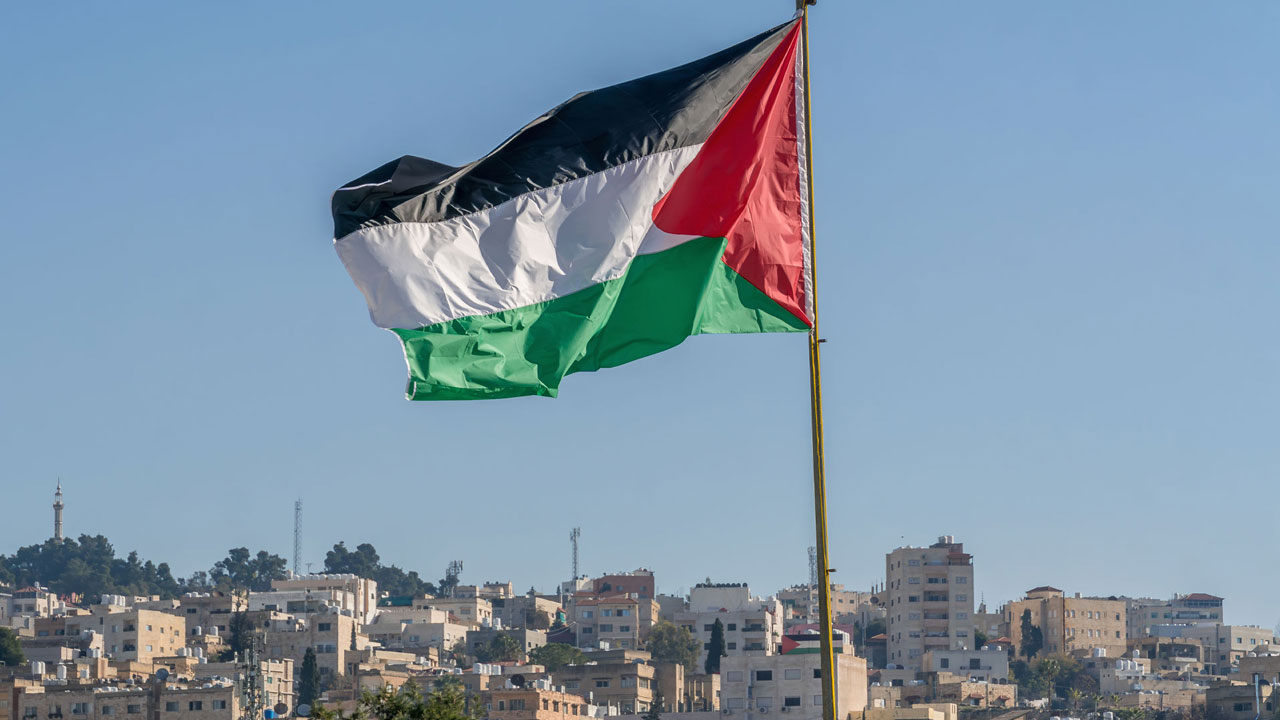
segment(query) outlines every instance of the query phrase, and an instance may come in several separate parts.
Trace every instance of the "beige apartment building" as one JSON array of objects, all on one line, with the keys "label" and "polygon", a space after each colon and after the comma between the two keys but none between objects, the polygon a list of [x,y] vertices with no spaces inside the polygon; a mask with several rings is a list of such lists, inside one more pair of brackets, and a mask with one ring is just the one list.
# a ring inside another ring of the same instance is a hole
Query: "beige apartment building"
[{"label": "beige apartment building", "polygon": [[573,622],[579,647],[603,647],[600,643],[606,643],[609,649],[640,649],[659,616],[659,606],[655,599],[629,595],[575,596],[572,600]]},{"label": "beige apartment building", "polygon": [[268,622],[269,627],[261,628],[266,655],[273,658],[291,658],[295,667],[300,669],[308,648],[314,648],[318,667],[322,675],[329,679],[345,676],[354,671],[356,651],[363,649],[368,643],[367,637],[357,633],[359,627],[354,618],[339,614],[313,615],[305,620],[286,616]]},{"label": "beige apartment building", "polygon": [[212,592],[208,593],[188,593],[179,598],[177,608],[169,612],[185,617],[188,636],[207,635],[227,635],[231,616],[237,612],[243,612],[249,609],[247,598],[241,593]]},{"label": "beige apartment building", "polygon": [[427,599],[421,604],[445,611],[452,616],[452,622],[474,628],[491,625],[494,616],[492,603],[488,600],[480,597],[435,598]]},{"label": "beige apartment building", "polygon": [[[721,661],[721,713],[754,716],[769,713],[789,713],[792,720],[821,720],[822,713],[821,655],[810,648],[802,647],[788,654],[728,657]],[[866,661],[856,656],[847,637],[842,637],[835,656],[836,684],[836,718],[846,718],[867,708],[868,686]]]},{"label": "beige apartment building", "polygon": [[[288,579],[271,581],[272,591],[307,591],[318,592],[333,590],[343,593],[350,593],[352,606],[339,608],[351,612],[362,623],[371,621],[377,609],[379,596],[376,581],[351,574],[314,574],[296,576]],[[277,609],[287,611],[282,607]]]},{"label": "beige apartment building", "polygon": [[482,699],[489,720],[567,720],[588,717],[597,717],[601,715],[600,709],[579,695],[548,688],[534,687],[492,689],[484,693]]},{"label": "beige apartment building", "polygon": [[153,682],[144,686],[114,685],[40,685],[15,688],[12,695],[11,716],[15,719],[103,718],[125,720],[237,720],[240,716],[239,694],[230,683],[204,685],[161,683]]},{"label": "beige apartment building", "polygon": [[1151,628],[1161,625],[1177,625],[1224,624],[1224,598],[1206,593],[1177,594],[1171,600],[1160,600],[1148,598],[1126,598],[1127,616],[1127,632],[1129,637],[1134,638],[1144,637],[1152,634]]},{"label": "beige apartment building", "polygon": [[1008,603],[1004,609],[1005,619],[1015,651],[1021,653],[1023,614],[1029,612],[1031,624],[1040,629],[1043,636],[1043,647],[1039,654],[1069,653],[1073,651],[1091,651],[1095,648],[1104,648],[1108,657],[1119,657],[1125,654],[1127,647],[1126,621],[1127,616],[1126,605],[1123,600],[1083,597],[1078,593],[1073,597],[1066,597],[1062,590],[1048,586],[1041,586],[1028,591],[1024,599]]},{"label": "beige apartment building", "polygon": [[552,674],[554,684],[563,687],[567,692],[585,697],[590,693],[595,703],[615,708],[622,714],[642,713],[648,710],[653,703],[658,682],[658,671],[655,666],[641,662],[629,661],[613,661],[587,665],[572,665],[564,667]]},{"label": "beige apartment building", "polygon": [[924,653],[931,650],[964,649],[973,647],[973,587],[974,576],[972,558],[952,536],[941,536],[937,542],[927,547],[904,547],[896,549],[886,556],[887,661],[909,669],[920,670]]},{"label": "beige apartment building", "polygon": [[131,610],[115,605],[97,605],[92,608],[90,614],[70,617],[66,621],[66,632],[68,636],[79,636],[89,631],[101,634],[103,650],[112,660],[151,662],[154,658],[177,655],[179,649],[186,647],[186,618],[163,611],[140,609]]},{"label": "beige apartment building", "polygon": [[1280,646],[1280,639],[1277,639],[1273,630],[1256,626],[1234,625],[1223,625],[1208,623],[1188,626],[1158,625],[1151,628],[1153,634],[1160,637],[1193,640],[1203,645],[1202,659],[1206,670],[1211,674],[1224,675],[1229,673],[1250,653],[1268,652],[1270,648]]},{"label": "beige apartment building", "polygon": [[726,652],[728,656],[743,655],[770,655],[779,651],[784,628],[784,608],[778,597],[752,597],[746,583],[726,583],[712,584],[700,583],[691,590],[686,610],[675,612],[671,621],[688,629],[701,644],[698,666],[705,664],[715,621],[719,620],[723,626]]}]

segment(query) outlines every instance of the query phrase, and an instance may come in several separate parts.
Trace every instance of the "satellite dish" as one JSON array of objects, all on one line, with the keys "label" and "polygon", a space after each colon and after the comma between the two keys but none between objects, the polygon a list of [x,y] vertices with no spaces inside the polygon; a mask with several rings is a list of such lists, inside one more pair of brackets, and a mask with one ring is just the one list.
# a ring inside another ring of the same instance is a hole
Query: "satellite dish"
[{"label": "satellite dish", "polygon": [[511,677],[512,684],[516,687],[524,687],[526,683],[525,677],[521,674],[516,674]]},{"label": "satellite dish", "polygon": [[300,717],[309,717],[311,710],[310,704],[299,704],[295,709],[295,714]]},{"label": "satellite dish", "polygon": [[166,668],[162,667],[155,672],[155,676],[158,681],[163,682],[169,677],[169,672]]},{"label": "satellite dish", "polygon": [[288,711],[288,707],[285,703],[281,702],[276,704],[273,708],[277,716],[282,716],[287,715]]}]

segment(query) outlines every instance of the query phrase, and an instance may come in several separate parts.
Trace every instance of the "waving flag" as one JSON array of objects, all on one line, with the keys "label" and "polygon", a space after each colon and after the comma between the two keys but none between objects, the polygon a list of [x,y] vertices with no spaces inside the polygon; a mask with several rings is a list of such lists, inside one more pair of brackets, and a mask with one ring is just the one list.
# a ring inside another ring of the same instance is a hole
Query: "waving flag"
[{"label": "waving flag", "polygon": [[400,337],[409,369],[408,398],[416,400],[497,398],[527,395],[555,396],[564,375],[619,365],[674,347],[691,335],[710,333],[804,332],[813,318],[808,247],[808,215],[799,21],[793,21],[690,64],[577,96],[533,121],[479,161],[458,168],[407,155],[339,188],[332,201],[337,253],[368,302],[372,321]]}]

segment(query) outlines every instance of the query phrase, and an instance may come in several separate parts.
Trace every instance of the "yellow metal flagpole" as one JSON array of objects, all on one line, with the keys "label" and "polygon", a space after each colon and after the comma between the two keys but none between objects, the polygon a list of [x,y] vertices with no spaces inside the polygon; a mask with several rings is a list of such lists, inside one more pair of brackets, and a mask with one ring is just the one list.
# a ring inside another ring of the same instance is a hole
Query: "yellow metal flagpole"
[{"label": "yellow metal flagpole", "polygon": [[830,598],[830,576],[828,544],[821,385],[820,344],[824,341],[819,334],[815,244],[812,133],[810,94],[808,5],[816,4],[816,0],[796,0],[797,10],[800,14],[802,27],[804,137],[808,199],[809,227],[810,287],[812,291],[813,322],[809,337],[809,356],[814,486],[814,502],[818,575],[818,600],[820,619],[823,720],[837,720],[833,627]]}]

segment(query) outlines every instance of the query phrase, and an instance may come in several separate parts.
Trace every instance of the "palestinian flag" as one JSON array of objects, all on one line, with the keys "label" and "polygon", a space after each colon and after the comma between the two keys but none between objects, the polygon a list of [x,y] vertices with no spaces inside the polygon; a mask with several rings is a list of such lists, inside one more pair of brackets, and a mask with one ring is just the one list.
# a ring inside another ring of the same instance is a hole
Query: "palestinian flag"
[{"label": "palestinian flag", "polygon": [[408,397],[415,400],[496,398],[529,395],[555,396],[565,374],[617,366],[673,347],[695,333],[807,332],[813,316],[808,247],[809,230],[800,20],[794,20],[725,50],[677,68],[577,96],[530,123],[485,157],[459,168],[407,155],[341,187],[332,199],[336,250],[368,304],[373,322],[401,338],[409,370]]}]

